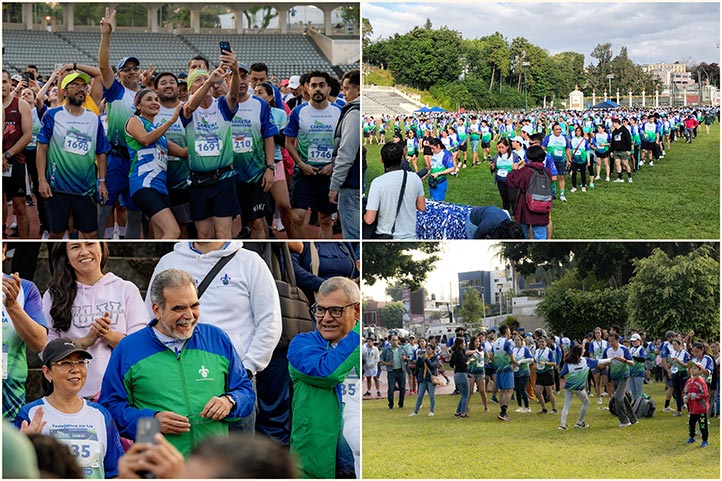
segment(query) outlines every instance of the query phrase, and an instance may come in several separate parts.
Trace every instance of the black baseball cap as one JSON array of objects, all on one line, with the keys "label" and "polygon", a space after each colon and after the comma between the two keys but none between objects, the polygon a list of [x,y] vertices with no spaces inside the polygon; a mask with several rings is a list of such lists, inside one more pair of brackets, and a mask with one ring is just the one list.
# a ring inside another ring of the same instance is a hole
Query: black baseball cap
[{"label": "black baseball cap", "polygon": [[80,353],[84,358],[89,359],[93,358],[91,354],[85,350],[77,346],[71,338],[66,337],[62,337],[51,341],[46,345],[40,357],[44,364],[48,366],[55,361],[61,360],[76,352]]}]

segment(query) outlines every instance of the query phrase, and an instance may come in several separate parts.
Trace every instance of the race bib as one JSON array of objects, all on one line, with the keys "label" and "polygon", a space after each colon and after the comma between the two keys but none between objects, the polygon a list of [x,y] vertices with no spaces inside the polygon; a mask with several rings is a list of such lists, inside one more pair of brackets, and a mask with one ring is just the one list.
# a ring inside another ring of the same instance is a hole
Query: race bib
[{"label": "race bib", "polygon": [[166,150],[159,148],[157,148],[157,150],[155,158],[155,163],[163,169],[163,170],[167,170],[168,159],[168,155]]},{"label": "race bib", "polygon": [[100,442],[93,440],[67,440],[60,440],[68,445],[81,468],[94,468],[96,469],[100,467]]},{"label": "race bib", "polygon": [[203,138],[195,140],[195,151],[198,155],[203,157],[208,156],[220,156],[222,149],[222,141],[217,138]]},{"label": "race bib", "polygon": [[248,153],[252,151],[253,143],[253,138],[250,136],[246,136],[242,134],[235,134],[233,138],[233,153]]},{"label": "race bib", "polygon": [[69,153],[84,156],[90,152],[91,144],[90,140],[78,132],[68,131],[64,139],[63,150]]},{"label": "race bib", "polygon": [[498,171],[497,169],[496,175],[501,178],[505,178],[507,176],[508,172],[507,170],[499,169]]},{"label": "race bib", "polygon": [[323,162],[330,162],[332,153],[330,147],[325,144],[310,144],[308,150],[308,158],[310,161]]}]

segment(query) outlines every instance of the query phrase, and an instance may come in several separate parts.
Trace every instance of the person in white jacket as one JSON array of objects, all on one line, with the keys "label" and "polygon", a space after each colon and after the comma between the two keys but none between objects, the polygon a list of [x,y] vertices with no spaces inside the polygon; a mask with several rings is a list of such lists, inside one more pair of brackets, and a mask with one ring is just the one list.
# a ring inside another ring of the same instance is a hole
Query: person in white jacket
[{"label": "person in white jacket", "polygon": [[[227,333],[240,356],[244,366],[256,389],[255,375],[267,367],[281,335],[282,329],[280,302],[274,278],[262,258],[254,252],[243,248],[243,243],[239,241],[226,242],[180,242],[175,244],[173,252],[167,254],[160,259],[149,282],[151,286],[156,274],[170,268],[185,270],[193,276],[198,287],[221,258],[233,254],[231,259],[218,273],[199,297],[203,314],[200,322],[214,325]],[[255,428],[255,412],[235,425],[240,430],[252,432]],[[150,298],[146,295],[146,308],[151,312]]]},{"label": "person in white jacket", "polygon": [[375,383],[377,396],[381,396],[379,388],[379,383],[378,374],[379,368],[378,364],[380,360],[380,353],[378,348],[374,344],[373,338],[369,337],[366,341],[366,344],[362,349],[363,374],[366,379],[367,390],[364,394],[366,397],[371,395],[372,379]]},{"label": "person in white jacket", "polygon": [[47,342],[62,337],[69,337],[82,349],[86,350],[94,357],[88,368],[87,381],[78,394],[82,397],[91,400],[95,399],[100,391],[102,379],[113,349],[125,336],[142,329],[152,318],[147,314],[138,286],[109,272],[103,273],[109,253],[107,244],[96,241],[55,243],[52,249],[51,258],[53,274],[42,300],[43,310],[49,324]]}]

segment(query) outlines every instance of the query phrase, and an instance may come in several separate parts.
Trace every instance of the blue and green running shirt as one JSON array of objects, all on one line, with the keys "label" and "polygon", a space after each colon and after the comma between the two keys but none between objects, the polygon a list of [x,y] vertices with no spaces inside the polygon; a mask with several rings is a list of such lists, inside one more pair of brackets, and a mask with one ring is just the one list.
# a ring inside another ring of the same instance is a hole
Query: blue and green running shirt
[{"label": "blue and green running shirt", "polygon": [[537,374],[552,371],[554,367],[546,364],[542,365],[541,362],[555,362],[555,357],[554,352],[550,347],[546,347],[542,349],[537,349],[534,354],[534,358],[536,369]]},{"label": "blue and green running shirt", "polygon": [[589,371],[591,369],[597,367],[599,361],[582,357],[578,363],[574,364],[565,363],[560,372],[560,377],[565,378],[565,384],[564,389],[571,391],[581,391],[585,389],[587,383]]},{"label": "blue and green running shirt", "polygon": [[589,345],[589,353],[597,360],[602,359],[605,351],[609,345],[606,340],[600,340],[594,339]]},{"label": "blue and green running shirt", "polygon": [[[630,353],[633,359],[634,365],[630,369],[630,377],[644,377],[646,369],[646,362],[647,354],[645,348],[641,346],[636,347],[630,347]],[[634,357],[643,358],[643,360],[639,361]]]},{"label": "blue and green running shirt", "polygon": [[553,134],[548,134],[543,141],[542,146],[555,162],[562,162],[566,161],[565,152],[569,144],[564,134],[555,137]]},{"label": "blue and green running shirt", "polygon": [[[617,381],[629,378],[630,374],[630,367],[627,363],[616,360],[611,361],[609,374],[610,380]],[[628,360],[632,360],[631,354],[627,348],[620,344],[616,350],[611,347],[611,345],[605,349],[603,357],[605,359],[611,359],[617,356],[621,356]]]},{"label": "blue and green running shirt", "polygon": [[82,114],[78,116],[70,114],[65,107],[58,107],[48,111],[43,118],[42,127],[38,135],[38,143],[47,144],[47,158],[46,177],[51,189],[55,192],[88,196],[95,196],[97,185],[97,176],[95,159],[97,154],[102,154],[110,151],[110,146],[104,132],[102,125],[98,116],[89,110],[84,110]]},{"label": "blue and green running shirt", "polygon": [[[224,95],[217,99],[213,99],[212,104],[206,109],[200,107],[193,112],[191,118],[185,118],[183,110],[181,110],[180,117],[185,129],[188,149],[189,167],[191,172],[213,172],[233,165],[233,158],[231,122],[238,108],[231,111]],[[234,176],[234,172],[230,170],[221,175],[220,179],[226,179]]]},{"label": "blue and green running shirt", "polygon": [[659,128],[657,124],[653,122],[648,122],[642,125],[642,133],[643,139],[647,142],[656,142],[657,138],[657,134],[659,133]]},{"label": "blue and green running shirt", "polygon": [[323,167],[331,162],[334,143],[334,134],[340,115],[341,109],[335,104],[328,104],[324,109],[317,109],[308,102],[294,108],[290,115],[288,124],[284,130],[286,137],[296,138],[296,147],[301,161],[315,167]]},{"label": "blue and green running shirt", "polygon": [[[131,163],[129,178],[129,182],[131,195],[144,188],[151,188],[163,194],[168,194],[166,179],[166,174],[168,162],[168,143],[164,135],[150,145],[143,145],[126,132],[126,141]],[[152,122],[142,117],[138,116],[147,132],[151,132],[155,127]]]},{"label": "blue and green running shirt", "polygon": [[234,169],[238,176],[237,180],[241,182],[256,183],[260,181],[266,169],[266,162],[264,146],[264,139],[271,137],[279,133],[278,128],[273,120],[270,107],[262,98],[251,96],[246,100],[238,103],[238,110],[233,118],[231,130],[233,138],[232,143]]},{"label": "blue and green running shirt", "polygon": [[[175,156],[168,155],[168,161],[166,175],[166,182],[169,190],[182,190],[187,189],[189,180],[189,164],[187,159],[183,159]],[[164,135],[166,139],[182,147],[187,147],[185,129],[179,116]],[[155,126],[158,127],[166,123],[174,114],[175,108],[165,107],[161,105],[159,111],[154,120]]]},{"label": "blue and green running shirt", "polygon": [[126,145],[125,130],[125,125],[128,119],[134,114],[135,110],[134,101],[136,92],[125,87],[120,83],[118,79],[115,79],[110,89],[103,88],[103,97],[106,103],[107,121],[108,128],[107,132],[108,140],[112,146],[119,148],[124,149]]},{"label": "blue and green running shirt", "polygon": [[512,372],[511,356],[513,355],[513,348],[514,346],[512,341],[503,337],[500,337],[493,342],[493,350],[494,354],[493,359],[493,364],[496,372]]},{"label": "blue and green running shirt", "polygon": [[[25,403],[25,384],[28,372],[25,343],[19,336],[3,302],[2,307],[2,393],[3,417],[13,423],[20,409]],[[39,290],[33,282],[21,279],[21,288],[16,301],[33,321],[47,329],[47,323],[42,308],[42,300]],[[3,300],[6,294],[2,293]],[[4,274],[3,277],[10,277]]]}]

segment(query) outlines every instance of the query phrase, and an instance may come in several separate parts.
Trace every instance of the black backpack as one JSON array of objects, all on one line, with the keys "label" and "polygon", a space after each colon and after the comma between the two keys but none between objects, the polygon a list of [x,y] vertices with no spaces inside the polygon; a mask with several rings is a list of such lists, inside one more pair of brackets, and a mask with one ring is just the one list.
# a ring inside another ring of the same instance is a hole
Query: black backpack
[{"label": "black backpack", "polygon": [[531,168],[532,172],[529,182],[525,198],[527,208],[532,212],[539,213],[547,213],[551,211],[552,207],[552,183],[543,168],[539,169],[529,166],[526,168]]},{"label": "black backpack", "polygon": [[653,417],[656,410],[656,404],[653,399],[646,394],[644,394],[636,399],[633,405],[633,409],[637,418]]}]

